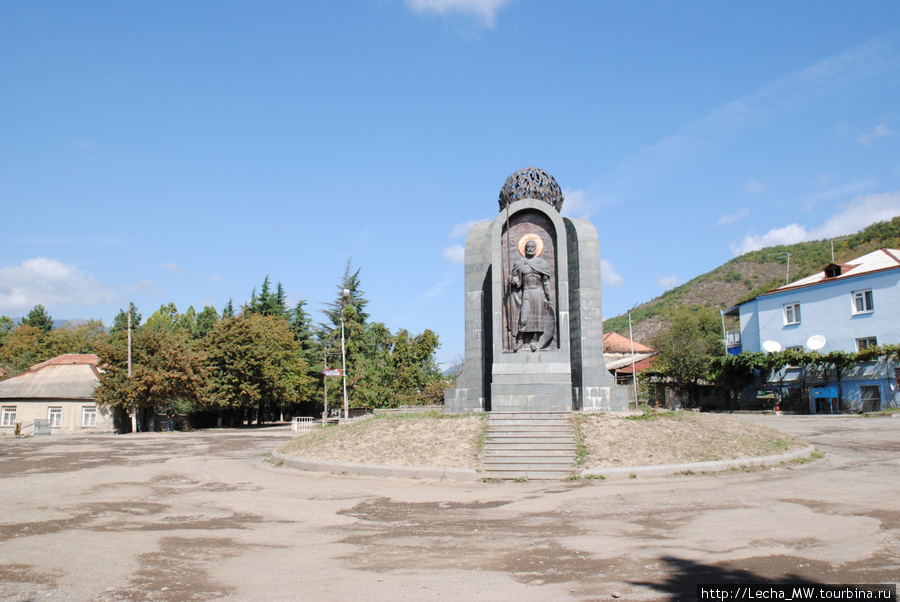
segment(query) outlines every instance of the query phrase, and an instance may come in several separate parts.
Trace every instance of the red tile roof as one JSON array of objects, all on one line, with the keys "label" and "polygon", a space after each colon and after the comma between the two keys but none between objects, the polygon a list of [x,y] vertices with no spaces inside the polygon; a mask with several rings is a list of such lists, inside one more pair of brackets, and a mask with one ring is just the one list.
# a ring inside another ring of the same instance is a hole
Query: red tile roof
[{"label": "red tile roof", "polygon": [[[614,332],[610,332],[603,335],[604,353],[632,353],[632,340]],[[656,350],[641,344],[635,341],[633,349],[634,353],[650,353]]]},{"label": "red tile roof", "polygon": [[99,362],[97,355],[93,354],[65,354],[29,367],[29,371],[38,371],[45,367],[53,365],[74,365],[88,364],[96,367]]}]

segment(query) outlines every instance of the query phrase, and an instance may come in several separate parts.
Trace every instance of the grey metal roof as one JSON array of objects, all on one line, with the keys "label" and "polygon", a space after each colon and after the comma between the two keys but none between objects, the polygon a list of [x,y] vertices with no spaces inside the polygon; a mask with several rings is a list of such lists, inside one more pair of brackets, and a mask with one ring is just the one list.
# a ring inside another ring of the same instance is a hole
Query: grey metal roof
[{"label": "grey metal roof", "polygon": [[64,364],[62,365],[48,365],[35,371],[30,371],[0,382],[0,399],[63,399],[94,400],[94,389],[99,385],[99,379],[94,367],[89,364]]}]

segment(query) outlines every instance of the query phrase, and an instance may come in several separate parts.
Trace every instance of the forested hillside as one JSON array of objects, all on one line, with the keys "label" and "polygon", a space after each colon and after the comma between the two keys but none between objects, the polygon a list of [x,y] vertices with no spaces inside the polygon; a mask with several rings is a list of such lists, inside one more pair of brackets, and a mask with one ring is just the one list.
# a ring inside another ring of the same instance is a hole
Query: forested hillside
[{"label": "forested hillside", "polygon": [[[651,344],[670,324],[676,308],[683,305],[697,305],[719,309],[724,309],[772,289],[808,276],[822,269],[831,262],[832,240],[816,241],[770,247],[744,254],[731,260],[717,268],[668,291],[656,298],[637,307],[632,314],[635,341]],[[900,248],[900,215],[889,221],[876,223],[857,233],[833,241],[835,262],[842,263],[880,248]],[[604,331],[628,335],[628,315],[620,315],[604,321]]]}]

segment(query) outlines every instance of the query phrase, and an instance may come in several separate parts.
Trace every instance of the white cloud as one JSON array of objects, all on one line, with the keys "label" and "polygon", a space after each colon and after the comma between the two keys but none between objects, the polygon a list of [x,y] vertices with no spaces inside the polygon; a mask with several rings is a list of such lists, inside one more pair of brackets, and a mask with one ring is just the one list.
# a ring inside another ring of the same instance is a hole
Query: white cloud
[{"label": "white cloud", "polygon": [[131,285],[127,285],[125,289],[128,294],[149,293],[162,298],[164,295],[163,291],[155,287],[154,283],[152,279],[142,279]]},{"label": "white cloud", "polygon": [[819,192],[807,196],[800,200],[808,203],[823,200],[828,200],[860,193],[867,189],[874,187],[877,183],[870,179],[864,179],[841,186],[833,186]]},{"label": "white cloud", "polygon": [[19,266],[8,267],[0,269],[0,313],[10,313],[30,310],[34,305],[41,304],[49,309],[56,305],[75,306],[90,306],[114,301],[118,299],[118,295],[104,286],[100,280],[82,271],[75,265],[65,264],[53,259],[40,257],[23,261]]},{"label": "white cloud", "polygon": [[171,271],[177,274],[181,275],[185,274],[185,271],[177,266],[177,264],[173,263],[160,263],[160,267],[166,270]]},{"label": "white cloud", "polygon": [[816,183],[820,186],[827,186],[837,178],[836,174],[821,174],[817,179]]},{"label": "white cloud", "polygon": [[564,201],[562,211],[562,215],[567,217],[574,218],[589,219],[594,211],[594,207],[592,203],[587,200],[586,193],[582,190],[576,190],[566,189],[563,191]]},{"label": "white cloud", "polygon": [[872,143],[875,139],[892,136],[896,133],[885,125],[884,124],[880,124],[868,133],[859,135],[856,140],[860,145],[867,146]]},{"label": "white cloud", "polygon": [[605,259],[601,259],[601,284],[604,286],[608,286],[614,288],[620,288],[624,283],[624,278],[616,272],[612,263]]},{"label": "white cloud", "polygon": [[735,213],[721,216],[718,221],[716,225],[722,226],[730,224],[749,217],[750,213],[749,208],[743,208]]},{"label": "white cloud", "polygon": [[440,280],[408,304],[401,310],[401,315],[394,321],[398,324],[402,323],[410,317],[418,313],[425,307],[430,304],[434,298],[443,296],[448,287],[457,279],[454,270],[450,269],[445,272]]},{"label": "white cloud", "polygon": [[487,221],[485,220],[470,220],[463,222],[457,223],[453,228],[450,235],[449,234],[448,239],[454,239],[463,236],[467,235],[472,226],[481,221]]},{"label": "white cloud", "polygon": [[222,278],[219,274],[215,274],[211,276],[210,275],[209,280],[211,282],[222,282]]},{"label": "white cloud", "polygon": [[701,118],[683,125],[671,135],[638,151],[593,182],[590,188],[594,197],[604,204],[613,204],[633,199],[683,171],[685,166],[719,145],[733,144],[735,134],[755,128],[778,116],[801,109],[869,81],[897,72],[900,64],[896,34],[890,34],[869,41],[811,65],[784,78],[768,84],[751,94],[717,107]]},{"label": "white cloud", "polygon": [[406,6],[414,12],[421,15],[432,14],[437,14],[441,16],[446,16],[454,13],[476,18],[486,27],[491,29],[495,26],[497,13],[508,4],[510,0],[406,0]]},{"label": "white cloud", "polygon": [[675,275],[661,277],[657,279],[657,284],[661,289],[667,290],[679,284],[679,278]]},{"label": "white cloud", "polygon": [[889,193],[870,194],[858,197],[843,207],[820,227],[811,229],[795,223],[782,227],[772,229],[764,235],[747,235],[739,245],[731,244],[732,253],[736,256],[766,247],[777,245],[784,245],[807,241],[827,239],[856,232],[874,223],[888,220],[900,215],[900,191]]},{"label": "white cloud", "polygon": [[454,244],[444,249],[442,253],[442,257],[453,264],[462,265],[464,264],[465,256],[465,250],[463,246],[459,244]]},{"label": "white cloud", "polygon": [[754,196],[757,195],[762,194],[768,191],[768,187],[760,181],[752,179],[744,183],[743,186],[744,192],[748,195]]}]

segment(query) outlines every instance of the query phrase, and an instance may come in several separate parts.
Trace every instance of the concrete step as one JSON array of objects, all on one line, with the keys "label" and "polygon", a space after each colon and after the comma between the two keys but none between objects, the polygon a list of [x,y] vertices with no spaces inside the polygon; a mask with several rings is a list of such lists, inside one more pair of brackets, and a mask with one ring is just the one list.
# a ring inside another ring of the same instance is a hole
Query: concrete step
[{"label": "concrete step", "polygon": [[527,412],[520,410],[513,410],[515,411],[505,412],[502,411],[492,412],[488,418],[508,418],[518,416],[530,416],[547,417],[568,418],[571,414],[571,412]]},{"label": "concrete step", "polygon": [[540,454],[554,452],[550,455],[560,455],[563,453],[577,454],[577,446],[573,443],[567,443],[561,444],[557,443],[551,444],[524,443],[507,443],[503,444],[491,444],[487,445],[483,448],[485,453],[495,453],[507,451],[512,452],[530,452]]},{"label": "concrete step", "polygon": [[555,426],[559,426],[565,428],[570,428],[573,424],[567,420],[488,420],[488,424],[493,428],[504,426],[521,426],[532,427]]},{"label": "concrete step", "polygon": [[564,472],[572,472],[572,462],[568,461],[556,462],[538,461],[534,458],[522,458],[522,462],[489,462],[485,461],[484,465],[489,471],[505,470],[522,469],[526,468],[529,470],[560,470]]},{"label": "concrete step", "polygon": [[495,437],[489,434],[485,439],[485,443],[569,443],[575,440],[571,437],[560,437],[559,435],[535,436],[532,434],[524,434],[519,436],[501,435]]},{"label": "concrete step", "polygon": [[574,436],[574,427],[569,413],[551,412],[495,412],[490,415],[483,454],[483,460],[487,475],[492,478],[507,480],[525,479],[532,480],[561,479],[570,475],[574,470],[577,448]]},{"label": "concrete step", "polygon": [[537,434],[544,433],[551,433],[572,434],[572,428],[563,426],[540,427],[528,426],[511,426],[505,425],[498,427],[493,427],[489,426],[488,431],[490,433],[533,433]]},{"label": "concrete step", "polygon": [[537,455],[544,457],[552,457],[556,456],[563,457],[570,457],[574,458],[576,451],[574,447],[566,448],[553,448],[535,449],[531,448],[511,449],[503,447],[484,449],[484,456],[501,457],[506,456],[513,457],[517,457]]},{"label": "concrete step", "polygon": [[497,471],[487,475],[487,478],[503,480],[563,480],[569,476],[571,472],[558,471],[514,470],[512,471]]}]

